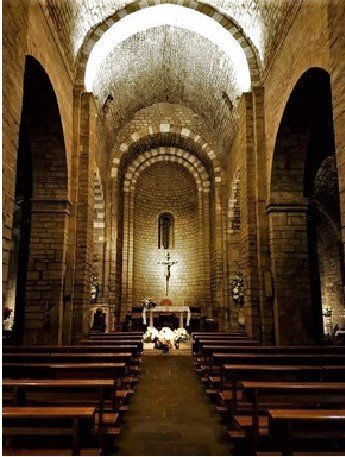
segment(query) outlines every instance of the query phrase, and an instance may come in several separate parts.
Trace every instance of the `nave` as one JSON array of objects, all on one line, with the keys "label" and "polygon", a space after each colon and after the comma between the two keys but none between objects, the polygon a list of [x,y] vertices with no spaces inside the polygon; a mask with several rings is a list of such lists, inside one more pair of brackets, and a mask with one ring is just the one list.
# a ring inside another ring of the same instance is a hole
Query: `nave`
[{"label": "nave", "polygon": [[244,333],[198,332],[192,334],[191,343],[192,356],[184,350],[163,351],[143,349],[143,335],[138,333],[90,334],[79,346],[59,347],[31,347],[9,346],[5,348],[3,368],[4,407],[3,412],[3,455],[273,455],[342,455],[345,451],[345,355],[342,346],[262,346],[258,340],[249,339]]},{"label": "nave", "polygon": [[[345,296],[345,0],[3,0],[3,67],[2,256],[4,429],[4,454],[110,455],[133,452],[208,453],[251,454],[338,453],[343,451]],[[158,426],[159,406],[164,411],[168,431],[154,434],[145,431]],[[175,401],[185,417],[170,422],[171,406]],[[188,344],[193,344],[193,355],[180,355]],[[186,423],[194,413],[193,428]]]},{"label": "nave", "polygon": [[230,448],[226,433],[226,429],[214,407],[209,401],[193,370],[193,358],[189,355],[176,355],[168,354],[144,357],[140,382],[128,413],[124,419],[125,427],[119,438],[116,455],[229,455]]}]

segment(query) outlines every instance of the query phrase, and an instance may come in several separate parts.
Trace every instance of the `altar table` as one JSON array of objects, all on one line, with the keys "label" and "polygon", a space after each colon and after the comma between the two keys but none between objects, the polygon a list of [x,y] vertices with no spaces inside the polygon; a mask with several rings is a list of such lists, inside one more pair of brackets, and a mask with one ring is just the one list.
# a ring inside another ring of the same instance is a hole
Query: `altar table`
[{"label": "altar table", "polygon": [[153,313],[175,313],[179,314],[179,328],[183,328],[183,313],[187,313],[187,326],[189,326],[191,314],[190,309],[188,306],[172,306],[168,305],[170,306],[158,306],[147,310],[145,307],[143,310],[143,324],[146,325],[146,313],[150,313],[149,317],[150,321],[149,327],[153,327]]}]

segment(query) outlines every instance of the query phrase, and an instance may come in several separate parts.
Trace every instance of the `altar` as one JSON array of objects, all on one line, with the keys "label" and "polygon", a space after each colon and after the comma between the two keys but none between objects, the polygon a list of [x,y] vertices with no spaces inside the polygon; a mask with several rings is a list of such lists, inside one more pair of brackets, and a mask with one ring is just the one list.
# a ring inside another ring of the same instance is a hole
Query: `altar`
[{"label": "altar", "polygon": [[148,309],[144,308],[143,311],[143,324],[147,326],[147,313],[149,313],[149,327],[153,327],[153,313],[159,314],[160,313],[174,313],[179,314],[179,328],[183,328],[183,316],[185,312],[187,315],[187,327],[189,327],[191,314],[189,306],[174,306],[168,305],[170,306],[159,306],[152,308]]}]

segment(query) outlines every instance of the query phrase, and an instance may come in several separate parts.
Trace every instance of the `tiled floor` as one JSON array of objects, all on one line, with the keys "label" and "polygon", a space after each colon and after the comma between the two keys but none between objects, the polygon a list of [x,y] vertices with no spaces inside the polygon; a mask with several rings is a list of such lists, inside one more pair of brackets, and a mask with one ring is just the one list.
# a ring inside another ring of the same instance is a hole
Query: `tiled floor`
[{"label": "tiled floor", "polygon": [[200,381],[194,373],[193,360],[190,355],[176,356],[170,354],[153,357],[144,356],[142,368],[142,373],[137,390],[132,398],[129,410],[126,414],[121,429],[121,433],[115,455],[230,455],[230,447],[227,437],[225,424],[221,423],[220,417],[204,392]]}]

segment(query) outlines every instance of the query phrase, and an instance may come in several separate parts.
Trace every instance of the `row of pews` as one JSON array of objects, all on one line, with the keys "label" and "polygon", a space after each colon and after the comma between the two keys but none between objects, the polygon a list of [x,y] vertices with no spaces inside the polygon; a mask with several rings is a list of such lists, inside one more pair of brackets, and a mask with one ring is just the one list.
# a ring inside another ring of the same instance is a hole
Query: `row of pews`
[{"label": "row of pews", "polygon": [[116,438],[120,435],[121,419],[128,408],[129,400],[139,379],[143,342],[143,332],[120,332],[109,334],[91,334],[77,345],[67,346],[3,346],[3,455],[105,455],[112,451]]},{"label": "row of pews", "polygon": [[204,386],[207,393],[226,423],[234,455],[344,455],[345,451],[345,346],[261,346],[258,341],[252,340],[240,333],[220,333],[192,333],[192,349],[195,360],[195,368]]}]

